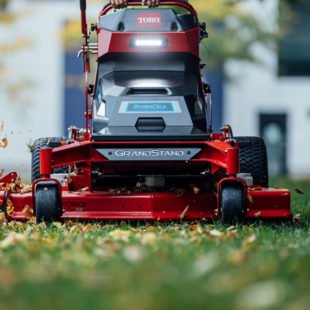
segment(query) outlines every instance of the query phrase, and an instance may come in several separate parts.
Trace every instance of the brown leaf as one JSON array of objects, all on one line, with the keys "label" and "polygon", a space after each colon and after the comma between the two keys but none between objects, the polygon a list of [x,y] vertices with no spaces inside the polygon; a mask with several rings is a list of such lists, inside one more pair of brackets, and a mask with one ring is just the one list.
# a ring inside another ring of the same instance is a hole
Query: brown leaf
[{"label": "brown leaf", "polygon": [[24,185],[20,191],[20,194],[24,194],[32,192],[32,185]]},{"label": "brown leaf", "polygon": [[4,170],[2,169],[0,169],[0,178],[1,178],[4,172]]},{"label": "brown leaf", "polygon": [[298,194],[302,195],[305,193],[299,188],[295,188],[295,192]]},{"label": "brown leaf", "polygon": [[26,205],[23,209],[22,211],[25,216],[25,217],[30,218],[34,217],[33,216],[33,209],[28,205]]},{"label": "brown leaf", "polygon": [[1,211],[0,212],[0,223],[6,223],[7,220],[6,219],[5,213]]},{"label": "brown leaf", "polygon": [[186,213],[187,213],[189,209],[189,205],[187,206],[186,207],[180,215],[180,220],[183,220],[186,215]]},{"label": "brown leaf", "polygon": [[293,221],[294,223],[298,222],[301,216],[301,214],[297,214],[293,216]]},{"label": "brown leaf", "polygon": [[0,131],[3,132],[4,126],[4,122],[2,119],[0,126]]},{"label": "brown leaf", "polygon": [[263,212],[259,211],[255,213],[254,216],[257,217],[261,217],[262,213]]},{"label": "brown leaf", "polygon": [[7,148],[8,144],[8,140],[5,136],[1,141],[0,139],[0,147],[3,148]]},{"label": "brown leaf", "polygon": [[193,188],[194,195],[195,193],[196,195],[200,193],[200,188],[195,186]]}]

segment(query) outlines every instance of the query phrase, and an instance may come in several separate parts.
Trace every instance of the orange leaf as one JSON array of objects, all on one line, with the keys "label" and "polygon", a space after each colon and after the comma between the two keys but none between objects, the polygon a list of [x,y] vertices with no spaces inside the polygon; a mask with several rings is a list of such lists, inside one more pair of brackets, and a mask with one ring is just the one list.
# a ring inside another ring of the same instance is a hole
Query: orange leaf
[{"label": "orange leaf", "polygon": [[6,148],[8,145],[8,140],[5,136],[0,142],[0,147],[2,148]]},{"label": "orange leaf", "polygon": [[200,188],[195,186],[193,188],[194,194],[196,194],[196,195],[200,193]]},{"label": "orange leaf", "polygon": [[23,209],[22,211],[25,216],[25,217],[30,218],[34,217],[33,216],[33,209],[28,205],[26,205]]}]

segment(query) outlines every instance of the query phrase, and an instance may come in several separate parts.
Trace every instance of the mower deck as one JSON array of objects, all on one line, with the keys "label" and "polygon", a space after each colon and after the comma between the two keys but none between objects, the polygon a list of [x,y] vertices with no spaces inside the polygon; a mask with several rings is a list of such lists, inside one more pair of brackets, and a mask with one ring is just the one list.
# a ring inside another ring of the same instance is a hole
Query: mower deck
[{"label": "mower deck", "polygon": [[[212,193],[199,194],[178,192],[170,193],[127,193],[83,192],[74,192],[62,191],[62,199],[63,213],[60,219],[95,220],[145,220],[150,221],[183,220],[202,220],[200,219],[212,220],[220,219],[221,215],[218,207],[216,194]],[[282,189],[265,189],[259,188],[247,188],[247,213],[246,218],[263,219],[287,219],[291,218],[290,205],[290,191]],[[20,221],[29,220],[29,214],[27,217],[23,210],[27,207],[33,208],[33,197],[31,193],[26,194],[10,194],[8,198],[10,199],[14,206],[14,212],[8,219]],[[4,200],[4,192],[0,192],[0,205],[2,205]]]}]

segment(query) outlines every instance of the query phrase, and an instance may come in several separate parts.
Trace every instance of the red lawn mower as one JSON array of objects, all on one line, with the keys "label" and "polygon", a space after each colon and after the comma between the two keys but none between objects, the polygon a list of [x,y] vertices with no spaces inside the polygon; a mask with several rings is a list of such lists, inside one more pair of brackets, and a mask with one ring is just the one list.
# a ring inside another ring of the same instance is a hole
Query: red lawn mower
[{"label": "red lawn mower", "polygon": [[[290,191],[282,189],[269,188],[266,147],[263,140],[257,137],[234,137],[230,126],[224,125],[220,133],[214,133],[212,127],[212,110],[211,87],[202,80],[199,44],[207,35],[205,24],[200,24],[195,10],[190,4],[180,1],[161,1],[160,8],[152,9],[143,7],[140,2],[130,2],[130,7],[115,11],[109,3],[100,13],[98,23],[90,27],[97,35],[97,43],[90,43],[90,33],[86,20],[86,0],[80,0],[82,31],[85,40],[81,52],[84,58],[86,89],[85,129],[70,127],[69,138],[42,138],[35,141],[32,156],[32,193],[21,193],[5,185],[16,183],[17,173],[11,173],[0,180],[5,190],[0,191],[0,206],[10,220],[27,220],[27,215],[23,211],[26,205],[33,208],[37,222],[50,222],[68,219],[87,220],[180,220],[220,219],[223,224],[234,224],[248,218],[290,218]],[[88,85],[90,54],[96,54],[98,62],[95,85]],[[8,204],[14,204],[14,212],[7,214]]]}]

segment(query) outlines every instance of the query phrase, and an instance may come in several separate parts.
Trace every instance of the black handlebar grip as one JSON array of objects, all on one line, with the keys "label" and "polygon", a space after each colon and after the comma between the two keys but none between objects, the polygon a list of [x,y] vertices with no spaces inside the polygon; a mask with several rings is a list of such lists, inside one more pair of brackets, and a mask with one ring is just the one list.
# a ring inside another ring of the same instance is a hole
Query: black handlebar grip
[{"label": "black handlebar grip", "polygon": [[86,0],[80,0],[80,7],[81,11],[86,11]]}]

